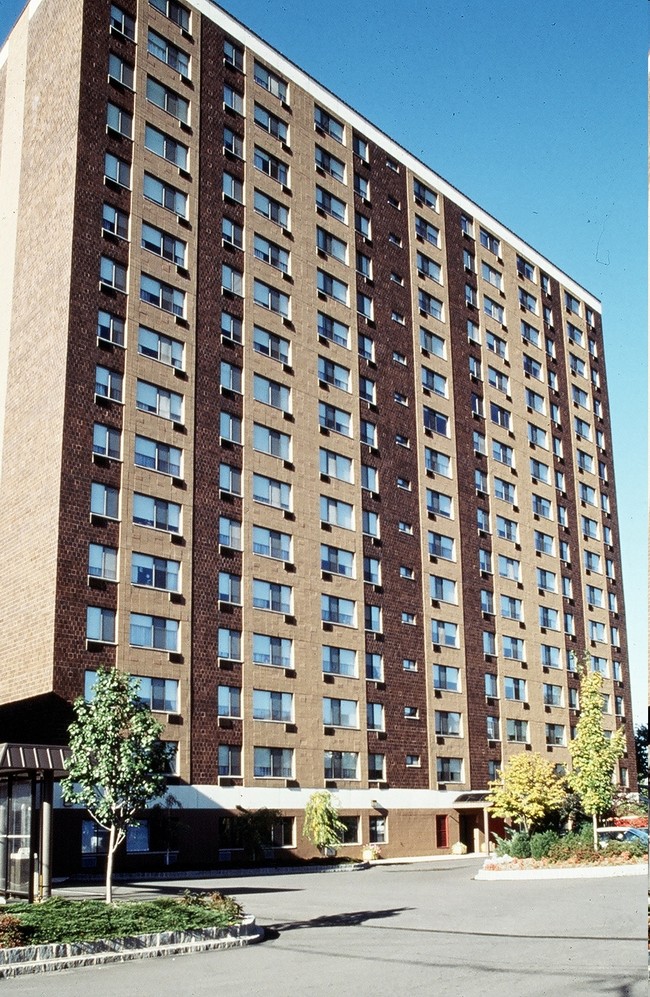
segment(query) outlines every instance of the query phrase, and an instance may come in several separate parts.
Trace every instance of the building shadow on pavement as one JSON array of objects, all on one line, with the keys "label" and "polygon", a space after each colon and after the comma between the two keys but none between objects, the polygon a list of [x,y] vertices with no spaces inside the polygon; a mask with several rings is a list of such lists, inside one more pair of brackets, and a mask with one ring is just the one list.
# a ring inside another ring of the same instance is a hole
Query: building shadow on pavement
[{"label": "building shadow on pavement", "polygon": [[283,933],[290,931],[312,928],[352,926],[357,926],[365,923],[370,920],[388,918],[415,909],[406,907],[371,911],[360,911],[320,916],[305,920],[290,921],[277,923],[265,926],[265,936],[267,940],[277,938]]}]

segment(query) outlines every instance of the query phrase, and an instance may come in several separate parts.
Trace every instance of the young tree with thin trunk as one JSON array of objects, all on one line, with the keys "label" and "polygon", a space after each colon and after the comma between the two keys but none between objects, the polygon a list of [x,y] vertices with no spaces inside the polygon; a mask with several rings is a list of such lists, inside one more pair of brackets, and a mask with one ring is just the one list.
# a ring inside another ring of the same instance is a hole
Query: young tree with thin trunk
[{"label": "young tree with thin trunk", "polygon": [[313,792],[306,803],[303,830],[303,834],[321,853],[326,854],[326,850],[335,847],[341,843],[347,826],[339,819],[337,808],[328,790]]},{"label": "young tree with thin trunk", "polygon": [[497,772],[497,778],[489,783],[489,794],[490,812],[496,816],[519,824],[528,833],[543,822],[548,815],[562,807],[566,796],[566,786],[564,780],[557,776],[551,763],[538,754],[526,752],[520,752],[509,759],[503,768]]},{"label": "young tree with thin trunk", "polygon": [[572,769],[567,777],[570,786],[578,796],[584,813],[592,816],[593,828],[594,850],[598,849],[597,833],[598,817],[611,807],[616,788],[612,780],[617,760],[625,751],[626,744],[624,730],[618,729],[607,739],[603,727],[602,675],[590,669],[590,655],[585,651],[579,663],[580,683],[579,698],[580,714],[576,730],[576,735],[569,745],[572,762]]},{"label": "young tree with thin trunk", "polygon": [[97,673],[90,701],[80,697],[74,703],[76,718],[69,728],[71,754],[68,764],[68,774],[61,782],[62,795],[66,802],[85,806],[96,823],[108,832],[108,849],[106,871],[106,903],[112,903],[112,879],[114,854],[125,838],[128,827],[137,825],[137,815],[156,797],[164,792],[168,748],[159,740],[162,727],[139,696],[139,683],[133,677],[116,669],[100,669]]}]

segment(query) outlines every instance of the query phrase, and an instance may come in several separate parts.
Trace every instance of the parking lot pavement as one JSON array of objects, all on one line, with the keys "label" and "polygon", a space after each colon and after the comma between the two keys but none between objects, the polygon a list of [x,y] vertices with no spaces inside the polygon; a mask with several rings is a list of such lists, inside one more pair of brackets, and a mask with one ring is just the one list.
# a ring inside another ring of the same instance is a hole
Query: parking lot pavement
[{"label": "parking lot pavement", "polygon": [[[64,995],[94,996],[205,995],[227,988],[245,996],[283,997],[298,992],[314,995],[354,995],[434,994],[440,987],[448,997],[502,997],[504,991],[522,997],[640,997],[647,993],[646,878],[482,883],[473,879],[481,860],[466,857],[457,861],[399,866],[381,865],[360,872],[263,876],[141,884],[149,896],[191,889],[215,888],[234,895],[267,929],[267,941],[249,948],[91,968],[3,981],[7,994]],[[118,894],[133,894],[133,887],[118,886]]]}]

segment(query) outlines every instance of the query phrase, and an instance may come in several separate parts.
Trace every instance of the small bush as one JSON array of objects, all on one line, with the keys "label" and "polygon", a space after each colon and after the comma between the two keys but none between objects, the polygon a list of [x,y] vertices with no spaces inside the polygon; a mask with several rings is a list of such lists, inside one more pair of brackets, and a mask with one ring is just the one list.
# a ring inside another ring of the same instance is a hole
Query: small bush
[{"label": "small bush", "polygon": [[514,858],[527,858],[531,856],[531,845],[529,836],[526,832],[520,831],[513,834],[508,843],[508,853]]},{"label": "small bush", "polygon": [[618,841],[614,840],[609,842],[603,851],[606,856],[617,855],[628,855],[632,857],[647,857],[647,848],[640,840],[634,841]]},{"label": "small bush", "polygon": [[10,948],[24,945],[26,940],[24,932],[18,919],[11,915],[2,915],[0,918],[0,948]]},{"label": "small bush", "polygon": [[559,839],[559,835],[553,830],[546,831],[537,833],[532,835],[530,839],[530,853],[532,858],[539,859],[547,857],[551,848]]}]

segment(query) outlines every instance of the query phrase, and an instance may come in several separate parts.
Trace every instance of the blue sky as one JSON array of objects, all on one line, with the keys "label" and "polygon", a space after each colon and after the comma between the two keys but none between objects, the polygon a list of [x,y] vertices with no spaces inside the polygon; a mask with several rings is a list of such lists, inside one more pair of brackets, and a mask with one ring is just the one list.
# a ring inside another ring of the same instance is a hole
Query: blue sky
[{"label": "blue sky", "polygon": [[[550,0],[534,5],[515,0],[399,0],[327,0],[223,0],[224,7],[540,251],[602,300],[615,459],[631,669],[636,723],[645,722],[647,651],[647,74],[648,28],[646,0]],[[3,0],[0,12],[0,39],[5,37],[23,5],[21,0]]]}]

